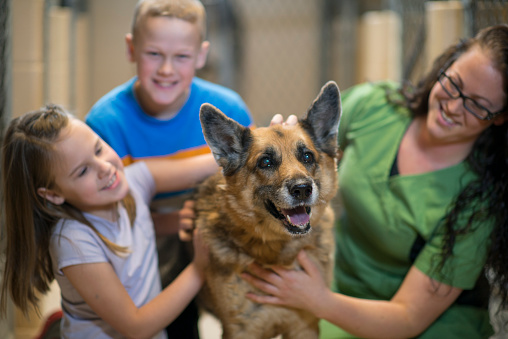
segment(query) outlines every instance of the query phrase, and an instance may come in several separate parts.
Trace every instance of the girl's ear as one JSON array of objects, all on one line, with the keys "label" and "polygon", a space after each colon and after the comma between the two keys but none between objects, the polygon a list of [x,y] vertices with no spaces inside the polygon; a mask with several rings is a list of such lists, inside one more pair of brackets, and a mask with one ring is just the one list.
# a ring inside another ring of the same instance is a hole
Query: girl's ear
[{"label": "girl's ear", "polygon": [[204,66],[206,62],[209,49],[210,45],[210,42],[208,41],[203,41],[201,44],[200,51],[199,49],[196,65],[196,69],[200,69]]},{"label": "girl's ear", "polygon": [[56,205],[60,205],[64,203],[65,202],[65,198],[54,191],[46,188],[38,188],[37,190],[37,194],[42,197]]},{"label": "girl's ear", "polygon": [[125,37],[126,46],[127,50],[126,48],[127,57],[130,62],[135,62],[135,52],[133,40],[133,37],[131,33],[127,33]]}]

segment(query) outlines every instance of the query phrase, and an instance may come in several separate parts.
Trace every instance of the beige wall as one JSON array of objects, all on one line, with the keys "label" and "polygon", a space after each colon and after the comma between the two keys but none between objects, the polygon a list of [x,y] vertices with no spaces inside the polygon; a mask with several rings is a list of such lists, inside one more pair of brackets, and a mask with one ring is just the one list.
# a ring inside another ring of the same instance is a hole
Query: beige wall
[{"label": "beige wall", "polygon": [[274,114],[279,113],[285,116],[292,114],[300,116],[304,113],[317,95],[322,84],[318,84],[320,55],[319,36],[320,2],[310,1],[303,3],[298,1],[298,6],[291,7],[293,0],[279,0],[274,3],[269,12],[265,10],[267,6],[264,0],[262,6],[258,6],[257,1],[244,0],[238,1],[240,18],[244,27],[243,43],[243,67],[241,71],[241,88],[244,99],[254,115],[255,122],[259,125],[267,125]]},{"label": "beige wall", "polygon": [[429,70],[434,59],[438,56],[449,46],[456,43],[465,36],[464,27],[464,15],[463,6],[461,1],[434,1],[432,2],[426,2],[425,10],[426,12],[426,35],[427,41],[433,43],[426,43],[426,61],[427,59],[426,69]]},{"label": "beige wall", "polygon": [[43,102],[43,72],[44,68],[43,57],[43,16],[44,0],[18,0],[12,2],[12,97],[12,105],[13,115],[17,116],[23,113],[40,107]]},{"label": "beige wall", "polygon": [[[136,0],[90,0],[88,13],[76,15],[75,28],[75,36],[71,36],[71,26],[73,15],[69,8],[51,7],[48,14],[48,46],[43,45],[44,23],[44,0],[17,0],[12,2],[12,32],[13,44],[12,63],[13,67],[12,78],[12,108],[14,116],[39,108],[47,102],[62,104],[72,112],[81,117],[87,112],[94,102],[108,91],[125,81],[134,75],[135,69],[126,59],[124,36],[130,29],[130,23]],[[71,48],[71,41],[76,48],[73,54]],[[47,71],[46,82],[43,74]],[[48,50],[45,56],[44,47]],[[47,56],[47,63],[43,62]]]},{"label": "beige wall", "polygon": [[137,0],[90,0],[89,5],[90,27],[89,33],[90,49],[89,54],[90,80],[90,99],[92,103],[96,101],[109,91],[127,80],[135,74],[135,70],[134,65],[128,62],[126,54],[126,49],[124,37],[126,33],[130,32],[131,20]]},{"label": "beige wall", "polygon": [[387,80],[400,81],[402,74],[402,53],[401,55],[402,34],[401,19],[396,12],[387,10],[383,11],[373,11],[365,13],[361,18],[360,23],[360,32],[358,44],[357,82]]},{"label": "beige wall", "polygon": [[44,84],[47,96],[44,100],[54,103],[60,104],[69,109],[74,111],[76,107],[71,107],[71,103],[72,87],[70,74],[71,70],[71,53],[70,48],[72,11],[68,8],[55,7],[50,8],[48,15],[49,41],[47,52],[47,63],[48,77]]}]

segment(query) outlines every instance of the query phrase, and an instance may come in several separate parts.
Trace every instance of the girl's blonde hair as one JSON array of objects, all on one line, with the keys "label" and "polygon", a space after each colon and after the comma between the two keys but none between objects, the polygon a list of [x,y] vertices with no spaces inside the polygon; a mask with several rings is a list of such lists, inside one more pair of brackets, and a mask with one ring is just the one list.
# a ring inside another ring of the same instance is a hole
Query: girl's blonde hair
[{"label": "girl's blonde hair", "polygon": [[[48,105],[40,110],[28,113],[11,121],[5,133],[2,148],[2,163],[3,221],[6,240],[6,257],[1,295],[1,314],[5,313],[8,293],[14,302],[26,315],[31,304],[38,312],[38,301],[37,292],[46,293],[54,277],[52,262],[49,251],[50,239],[55,225],[59,219],[74,219],[92,228],[94,231],[111,250],[117,252],[127,252],[126,248],[116,245],[103,236],[85,217],[82,212],[67,203],[54,205],[36,193],[39,187],[54,188],[55,178],[51,170],[57,160],[54,144],[58,139],[61,131],[67,127],[72,117],[62,108],[56,105]],[[135,220],[135,202],[129,193],[123,202],[127,209],[131,222]]]}]

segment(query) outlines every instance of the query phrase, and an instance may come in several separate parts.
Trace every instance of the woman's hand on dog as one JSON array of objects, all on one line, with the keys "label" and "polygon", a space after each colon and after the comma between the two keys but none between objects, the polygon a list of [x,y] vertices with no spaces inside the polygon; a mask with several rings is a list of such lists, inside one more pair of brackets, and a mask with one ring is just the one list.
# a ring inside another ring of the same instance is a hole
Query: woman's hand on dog
[{"label": "woman's hand on dog", "polygon": [[333,294],[326,284],[317,267],[302,250],[298,255],[297,259],[303,270],[293,270],[278,266],[271,267],[270,270],[265,269],[255,263],[249,266],[249,272],[242,273],[242,278],[268,295],[260,295],[250,292],[246,296],[253,301],[260,303],[274,304],[303,309],[307,310],[319,317],[320,310],[323,300],[331,300]]}]

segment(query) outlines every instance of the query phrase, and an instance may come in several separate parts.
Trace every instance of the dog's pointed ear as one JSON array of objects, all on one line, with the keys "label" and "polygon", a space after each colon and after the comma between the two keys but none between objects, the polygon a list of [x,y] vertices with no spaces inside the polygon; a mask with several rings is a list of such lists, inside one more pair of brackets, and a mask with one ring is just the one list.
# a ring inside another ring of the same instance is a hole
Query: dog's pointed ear
[{"label": "dog's pointed ear", "polygon": [[341,101],[339,88],[335,82],[329,80],[322,88],[319,94],[310,107],[305,118],[300,121],[301,126],[308,131],[317,147],[327,154],[333,157],[337,157],[337,143],[338,129],[342,110],[341,107]]},{"label": "dog's pointed ear", "polygon": [[228,117],[213,105],[204,103],[200,109],[200,119],[204,136],[207,143],[211,149],[215,159],[219,166],[223,167],[223,172],[225,176],[231,175],[240,167],[245,163],[245,154],[251,142],[251,133],[249,128],[245,127]]}]

